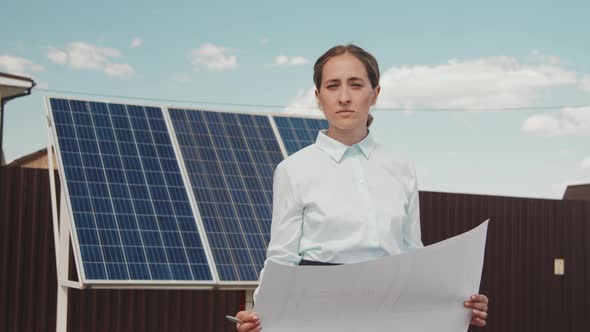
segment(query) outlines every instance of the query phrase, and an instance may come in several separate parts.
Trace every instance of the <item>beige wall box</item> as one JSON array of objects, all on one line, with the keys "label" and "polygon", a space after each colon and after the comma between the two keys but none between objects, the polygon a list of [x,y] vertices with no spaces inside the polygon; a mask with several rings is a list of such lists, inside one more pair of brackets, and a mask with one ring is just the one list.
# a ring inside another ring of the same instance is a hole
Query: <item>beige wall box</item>
[{"label": "beige wall box", "polygon": [[564,259],[559,258],[555,258],[557,259],[554,259],[554,274],[557,275],[564,275]]}]

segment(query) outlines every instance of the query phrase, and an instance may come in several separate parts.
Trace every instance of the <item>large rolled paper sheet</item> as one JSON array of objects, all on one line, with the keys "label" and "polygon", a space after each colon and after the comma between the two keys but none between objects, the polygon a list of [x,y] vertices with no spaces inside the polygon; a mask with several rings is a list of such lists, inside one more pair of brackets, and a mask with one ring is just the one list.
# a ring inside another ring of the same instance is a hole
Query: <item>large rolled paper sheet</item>
[{"label": "large rolled paper sheet", "polygon": [[471,295],[478,292],[483,264],[488,220],[468,232],[417,250],[368,262],[335,266],[287,266],[269,262],[262,279],[254,310],[261,319],[263,330],[269,332],[279,332],[304,331],[309,332],[377,331],[453,332],[468,330],[471,313],[462,303]]}]

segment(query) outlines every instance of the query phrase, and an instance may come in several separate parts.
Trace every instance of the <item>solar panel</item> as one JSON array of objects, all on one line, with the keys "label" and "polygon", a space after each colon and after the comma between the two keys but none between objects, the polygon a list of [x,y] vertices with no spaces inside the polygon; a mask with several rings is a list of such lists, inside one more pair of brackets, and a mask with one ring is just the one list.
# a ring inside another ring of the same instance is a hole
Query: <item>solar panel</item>
[{"label": "solar panel", "polygon": [[194,216],[161,108],[54,98],[50,98],[49,103],[54,125],[54,135],[62,168],[62,175],[68,194],[74,232],[73,240],[82,264],[81,281],[91,282],[110,281],[124,282],[143,281],[184,281],[209,282],[213,280],[212,273]]},{"label": "solar panel", "polygon": [[272,182],[274,167],[284,159],[270,122],[267,116],[181,109],[168,109],[189,176],[216,265],[220,281],[257,281],[259,272],[264,263],[270,232],[272,201]]},{"label": "solar panel", "polygon": [[[275,166],[283,159],[279,138],[289,155],[314,142],[318,131],[328,126],[325,120],[273,115],[277,138],[270,116],[193,110],[173,108],[168,110],[157,107],[56,98],[49,98],[49,108],[53,122],[53,131],[72,221],[74,247],[81,263],[81,281],[88,283],[133,283],[181,281],[210,284],[218,281],[226,283],[256,282],[264,262],[269,238],[272,212],[272,180]],[[182,156],[178,160],[174,147],[177,143]],[[172,127],[168,127],[165,119],[169,113]]]},{"label": "solar panel", "polygon": [[328,124],[326,120],[322,119],[306,118],[302,118],[286,116],[281,116],[273,115],[273,117],[288,154],[291,155],[303,148],[315,142],[318,132],[319,131],[327,128]]}]

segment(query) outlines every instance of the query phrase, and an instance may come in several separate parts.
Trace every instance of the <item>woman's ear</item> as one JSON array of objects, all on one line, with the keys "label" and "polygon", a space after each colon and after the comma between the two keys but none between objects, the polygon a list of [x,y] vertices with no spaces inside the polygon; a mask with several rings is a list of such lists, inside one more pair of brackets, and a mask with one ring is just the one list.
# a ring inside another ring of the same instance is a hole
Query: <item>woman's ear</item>
[{"label": "woman's ear", "polygon": [[380,85],[377,86],[377,87],[373,89],[373,95],[371,99],[371,106],[375,105],[375,104],[377,100],[381,89]]},{"label": "woman's ear", "polygon": [[317,89],[315,89],[314,94],[315,92],[316,102],[317,104],[319,109],[323,112],[323,108],[320,101],[319,94],[319,90]]}]

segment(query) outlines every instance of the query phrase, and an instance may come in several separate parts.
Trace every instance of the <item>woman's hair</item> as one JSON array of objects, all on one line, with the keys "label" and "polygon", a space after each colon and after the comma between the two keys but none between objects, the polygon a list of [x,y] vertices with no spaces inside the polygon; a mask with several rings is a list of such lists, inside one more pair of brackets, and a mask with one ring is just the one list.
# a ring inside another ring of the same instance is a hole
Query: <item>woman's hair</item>
[{"label": "woman's hair", "polygon": [[[367,72],[372,88],[375,89],[379,84],[380,75],[377,61],[373,55],[358,46],[351,44],[346,45],[338,45],[331,48],[316,60],[314,67],[314,72],[313,79],[317,90],[319,91],[321,87],[323,67],[331,58],[348,53],[354,56],[362,62]],[[367,121],[367,127],[369,127],[373,120],[373,116],[369,113]]]}]

